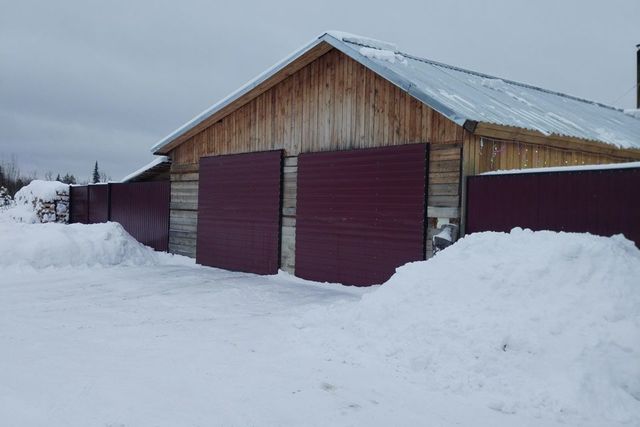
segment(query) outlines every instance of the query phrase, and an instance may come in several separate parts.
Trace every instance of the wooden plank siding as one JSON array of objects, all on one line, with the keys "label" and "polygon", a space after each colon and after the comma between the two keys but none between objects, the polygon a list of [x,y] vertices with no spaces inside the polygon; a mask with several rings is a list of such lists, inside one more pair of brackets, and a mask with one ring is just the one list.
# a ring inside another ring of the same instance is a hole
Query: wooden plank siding
[{"label": "wooden plank siding", "polygon": [[461,191],[462,143],[455,143],[451,144],[430,144],[427,190],[427,206],[425,231],[426,235],[426,249],[425,258],[430,258],[433,252],[432,237],[442,230],[437,227],[438,218],[446,219],[449,223],[459,225],[460,221]]},{"label": "wooden plank siding", "polygon": [[188,139],[170,153],[174,164],[197,163],[201,156],[240,153],[262,150],[285,149],[285,156],[295,156],[302,152],[313,152],[430,142],[439,143],[462,141],[463,129],[368,69],[336,50],[332,50],[199,133]]},{"label": "wooden plank siding", "polygon": [[282,217],[281,240],[281,269],[292,274],[295,272],[295,252],[296,230],[297,187],[297,172],[298,168],[297,163],[298,157],[284,157],[282,189]]},{"label": "wooden plank siding", "polygon": [[185,164],[181,165],[172,165],[171,174],[171,196],[169,230],[169,251],[173,253],[188,256],[195,258],[196,252],[197,215],[198,201],[198,170],[196,164]]}]

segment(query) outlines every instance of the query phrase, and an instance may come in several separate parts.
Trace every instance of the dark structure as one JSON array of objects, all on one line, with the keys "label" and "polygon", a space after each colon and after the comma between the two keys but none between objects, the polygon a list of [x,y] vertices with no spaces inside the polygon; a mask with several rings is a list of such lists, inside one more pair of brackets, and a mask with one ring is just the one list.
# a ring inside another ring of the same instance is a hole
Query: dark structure
[{"label": "dark structure", "polygon": [[261,274],[274,274],[278,271],[280,255],[280,225],[282,150],[247,154],[206,157],[201,160],[199,197],[200,215],[198,224],[199,232],[197,238],[197,263],[231,270],[250,272]]},{"label": "dark structure", "polygon": [[70,193],[71,214],[70,223],[83,223],[87,224],[111,221],[120,223],[126,231],[140,242],[159,251],[168,251],[168,243],[169,213],[170,201],[170,185],[168,181],[156,182],[120,183],[101,184],[84,186],[72,186]]},{"label": "dark structure", "polygon": [[640,248],[640,163],[633,168],[583,170],[475,176],[468,179],[467,222],[467,232],[492,231],[509,231],[516,226],[536,230],[549,230],[571,232],[586,232],[606,236],[622,233]]},{"label": "dark structure", "polygon": [[69,223],[76,223],[89,224],[89,186],[76,186],[72,185],[70,188],[70,210]]},{"label": "dark structure", "polygon": [[110,188],[108,184],[95,184],[86,186],[88,191],[88,223],[96,223],[107,222],[109,219]]},{"label": "dark structure", "polygon": [[392,275],[396,267],[410,261],[423,260],[425,252],[425,192],[427,172],[426,144],[414,144],[401,146],[358,150],[301,154],[298,161],[298,198],[296,248],[296,274],[305,279],[360,285],[384,282]]}]

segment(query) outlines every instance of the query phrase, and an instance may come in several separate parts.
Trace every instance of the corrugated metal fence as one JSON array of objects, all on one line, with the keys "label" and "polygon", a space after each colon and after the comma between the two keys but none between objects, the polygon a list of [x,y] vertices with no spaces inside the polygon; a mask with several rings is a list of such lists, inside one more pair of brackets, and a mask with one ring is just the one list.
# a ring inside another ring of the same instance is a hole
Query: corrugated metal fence
[{"label": "corrugated metal fence", "polygon": [[585,232],[607,236],[620,233],[640,246],[640,168],[581,170],[573,171],[474,176],[468,178],[467,193],[467,211],[466,232],[493,231],[508,231],[514,227],[528,228],[534,230],[548,230],[572,232]]},{"label": "corrugated metal fence", "polygon": [[128,233],[142,243],[160,251],[167,251],[168,246],[169,213],[170,195],[170,185],[168,181],[154,182],[102,184],[71,187],[70,196],[71,209],[70,222],[90,224],[111,221],[119,222]]}]

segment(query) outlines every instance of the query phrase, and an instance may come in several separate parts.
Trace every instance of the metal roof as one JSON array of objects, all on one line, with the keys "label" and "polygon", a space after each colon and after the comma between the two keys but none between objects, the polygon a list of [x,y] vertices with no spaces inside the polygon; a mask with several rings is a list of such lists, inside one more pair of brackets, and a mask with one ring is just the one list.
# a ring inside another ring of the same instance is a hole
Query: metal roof
[{"label": "metal roof", "polygon": [[124,177],[120,182],[124,183],[129,182],[134,182],[143,180],[166,172],[168,173],[170,166],[171,162],[167,156],[160,156],[137,170]]},{"label": "metal roof", "polygon": [[329,32],[322,35],[269,69],[240,89],[202,113],[154,145],[152,151],[157,151],[196,126],[205,119],[268,79],[284,68],[291,62],[322,42],[326,42],[383,77],[462,127],[466,121],[489,123],[538,131],[545,135],[559,135],[606,143],[622,148],[640,149],[640,119],[627,115],[620,109],[583,99],[517,82],[463,69],[403,53],[389,43],[338,32]]}]

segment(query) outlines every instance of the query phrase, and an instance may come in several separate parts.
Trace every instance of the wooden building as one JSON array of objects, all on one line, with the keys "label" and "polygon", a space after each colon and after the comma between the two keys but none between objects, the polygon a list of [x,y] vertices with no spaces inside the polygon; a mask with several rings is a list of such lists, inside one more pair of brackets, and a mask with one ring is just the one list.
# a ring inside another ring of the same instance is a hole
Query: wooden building
[{"label": "wooden building", "polygon": [[498,169],[613,163],[640,159],[640,121],[614,108],[562,94],[453,67],[402,53],[388,43],[340,33],[326,33],[154,145],[153,152],[171,158],[170,251],[194,257],[206,265],[271,274],[280,268],[306,278],[360,285],[383,282],[399,264],[431,256],[431,238],[443,224],[456,224],[464,234],[465,177]]}]

